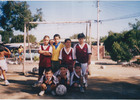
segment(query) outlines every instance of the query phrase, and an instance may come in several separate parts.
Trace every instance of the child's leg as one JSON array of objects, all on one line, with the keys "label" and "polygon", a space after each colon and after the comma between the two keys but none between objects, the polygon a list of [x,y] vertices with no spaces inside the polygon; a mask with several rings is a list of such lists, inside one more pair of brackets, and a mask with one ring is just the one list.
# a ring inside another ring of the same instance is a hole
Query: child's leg
[{"label": "child's leg", "polygon": [[2,69],[2,73],[5,81],[6,80],[7,80],[6,74],[4,69],[3,71]]},{"label": "child's leg", "polygon": [[82,64],[81,65],[82,71],[85,76],[86,86],[87,86],[88,73],[88,64],[86,63]]},{"label": "child's leg", "polygon": [[39,67],[39,71],[38,82],[42,76],[45,69],[44,67]]}]

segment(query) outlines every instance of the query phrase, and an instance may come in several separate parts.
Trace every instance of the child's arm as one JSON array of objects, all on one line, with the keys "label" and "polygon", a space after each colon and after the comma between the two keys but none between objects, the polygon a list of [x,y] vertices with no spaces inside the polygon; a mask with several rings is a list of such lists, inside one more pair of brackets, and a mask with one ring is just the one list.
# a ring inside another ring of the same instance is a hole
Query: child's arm
[{"label": "child's arm", "polygon": [[92,64],[91,63],[91,54],[89,54],[88,57],[88,65]]},{"label": "child's arm", "polygon": [[4,55],[11,55],[11,53],[9,49],[5,47],[5,49],[8,51],[4,51]]}]

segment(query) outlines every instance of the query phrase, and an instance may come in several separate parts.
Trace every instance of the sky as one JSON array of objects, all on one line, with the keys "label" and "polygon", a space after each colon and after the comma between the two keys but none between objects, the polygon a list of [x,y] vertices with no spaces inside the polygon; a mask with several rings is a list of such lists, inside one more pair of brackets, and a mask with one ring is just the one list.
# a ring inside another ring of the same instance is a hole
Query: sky
[{"label": "sky", "polygon": [[[46,21],[52,22],[63,21],[84,21],[91,20],[92,22],[91,30],[92,34],[92,37],[96,39],[97,37],[97,23],[94,21],[97,20],[97,4],[96,0],[94,1],[27,1],[30,7],[28,8],[31,10],[32,14],[35,14],[36,12],[36,8],[42,8],[43,15],[43,19]],[[107,36],[109,31],[117,32],[121,32],[126,30],[130,30],[132,28],[128,26],[129,21],[131,23],[135,23],[135,20],[136,18],[140,20],[140,1],[107,1],[99,0],[99,7],[100,11],[99,16],[99,20],[102,20],[102,23],[99,24],[99,34],[101,37],[106,36]],[[38,41],[42,40],[44,35],[49,35],[51,39],[55,33],[60,34],[61,38],[68,38],[74,34],[81,33],[82,31],[85,35],[86,31],[86,24],[40,24],[36,27],[38,28],[33,29],[28,33],[36,36],[37,40]],[[15,35],[22,34],[24,34],[18,31],[15,31],[14,33]],[[111,19],[113,19],[115,20],[109,20]],[[119,20],[116,20],[114,19],[118,19]]]}]

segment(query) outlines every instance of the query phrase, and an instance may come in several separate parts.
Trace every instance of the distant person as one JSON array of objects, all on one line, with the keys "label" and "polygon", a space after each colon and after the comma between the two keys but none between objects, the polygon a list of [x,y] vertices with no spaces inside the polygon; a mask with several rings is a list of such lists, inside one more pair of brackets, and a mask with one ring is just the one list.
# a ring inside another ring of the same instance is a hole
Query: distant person
[{"label": "distant person", "polygon": [[45,44],[41,45],[40,44],[39,51],[40,56],[39,65],[39,74],[38,81],[32,86],[35,87],[38,85],[38,82],[42,76],[44,71],[50,68],[51,68],[51,61],[52,51],[52,47],[49,43],[49,38],[50,40],[49,36],[46,35],[45,37],[44,35],[43,42]]},{"label": "distant person", "polygon": [[60,64],[65,64],[68,66],[68,70],[70,71],[71,74],[73,71],[73,70],[76,58],[75,57],[74,51],[72,47],[71,46],[71,39],[67,38],[66,40],[65,38],[65,47],[61,49],[59,59],[60,60]]},{"label": "distant person", "polygon": [[59,68],[60,64],[59,59],[60,51],[64,46],[60,41],[60,35],[59,34],[55,34],[54,37],[54,42],[52,46],[53,50],[52,55],[52,71],[55,73]]},{"label": "distant person", "polygon": [[85,77],[82,72],[81,65],[80,63],[76,63],[74,69],[73,73],[71,75],[71,79],[70,84],[75,90],[75,88],[79,88],[80,90],[80,92],[85,92]]},{"label": "distant person", "polygon": [[45,70],[45,75],[43,75],[39,81],[40,84],[41,82],[41,90],[39,94],[41,96],[45,94],[43,93],[49,93],[49,92],[53,94],[51,95],[55,95],[56,94],[55,91],[56,87],[58,83],[58,79],[54,76],[52,71],[51,68]]},{"label": "distant person", "polygon": [[23,59],[23,54],[24,50],[22,45],[20,45],[18,49],[19,61],[19,63],[21,63]]},{"label": "distant person", "polygon": [[2,75],[3,75],[5,81],[5,85],[9,85],[10,84],[8,80],[7,81],[6,72],[8,68],[7,69],[7,65],[6,61],[5,56],[10,55],[11,55],[11,54],[10,50],[2,45],[0,45],[0,70],[2,71]]},{"label": "distant person", "polygon": [[92,64],[91,63],[91,56],[92,52],[91,54],[91,49],[87,43],[85,43],[85,35],[83,33],[79,33],[81,34],[78,34],[78,37],[79,43],[74,46],[74,49],[76,57],[76,61],[79,63],[81,63],[81,65],[82,71],[86,78],[86,87],[87,85],[88,71],[88,65]]}]

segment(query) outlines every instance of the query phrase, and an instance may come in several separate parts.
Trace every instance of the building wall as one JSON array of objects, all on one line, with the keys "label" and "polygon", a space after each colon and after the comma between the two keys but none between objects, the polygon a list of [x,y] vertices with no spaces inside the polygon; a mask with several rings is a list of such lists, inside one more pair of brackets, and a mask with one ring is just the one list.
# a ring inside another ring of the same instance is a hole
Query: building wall
[{"label": "building wall", "polygon": [[[92,46],[92,55],[91,59],[93,60],[97,60],[97,46]],[[105,47],[104,46],[100,46],[99,49],[100,53],[99,57],[101,58],[99,59],[103,59],[105,55]]]}]

